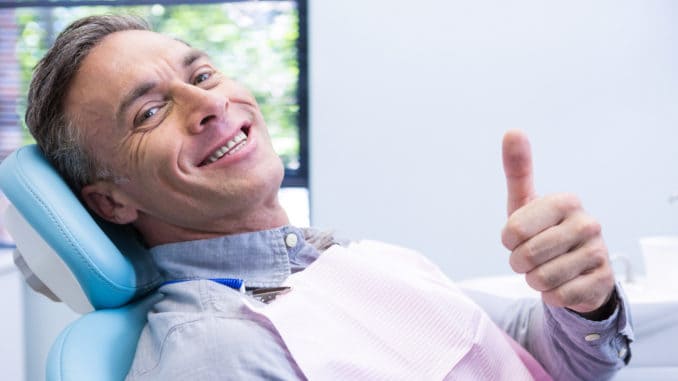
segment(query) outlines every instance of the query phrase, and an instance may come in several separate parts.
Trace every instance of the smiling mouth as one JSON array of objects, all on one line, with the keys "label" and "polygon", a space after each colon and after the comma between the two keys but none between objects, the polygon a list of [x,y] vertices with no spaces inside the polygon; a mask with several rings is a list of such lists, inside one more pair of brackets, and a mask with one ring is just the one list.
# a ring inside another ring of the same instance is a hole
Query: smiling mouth
[{"label": "smiling mouth", "polygon": [[223,145],[224,146],[219,147],[208,156],[199,166],[209,165],[217,161],[223,157],[226,156],[232,155],[244,148],[247,145],[250,126],[244,126],[234,137]]}]

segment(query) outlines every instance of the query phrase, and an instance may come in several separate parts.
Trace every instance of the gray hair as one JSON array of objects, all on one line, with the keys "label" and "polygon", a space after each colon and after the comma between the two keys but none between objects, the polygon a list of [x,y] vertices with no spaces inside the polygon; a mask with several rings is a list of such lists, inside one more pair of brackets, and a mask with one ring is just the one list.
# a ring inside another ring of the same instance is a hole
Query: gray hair
[{"label": "gray hair", "polygon": [[72,82],[79,69],[82,62],[89,53],[104,37],[115,32],[130,30],[150,30],[148,24],[139,17],[127,15],[105,15],[88,17],[77,20],[60,33],[53,45],[35,67],[28,95],[26,117],[26,124],[37,143],[48,159],[75,190],[79,190],[84,186],[92,183],[98,179],[110,176],[108,170],[97,161],[93,152],[87,149],[83,139],[83,126],[77,126],[77,120],[70,120],[65,113],[64,103]]}]

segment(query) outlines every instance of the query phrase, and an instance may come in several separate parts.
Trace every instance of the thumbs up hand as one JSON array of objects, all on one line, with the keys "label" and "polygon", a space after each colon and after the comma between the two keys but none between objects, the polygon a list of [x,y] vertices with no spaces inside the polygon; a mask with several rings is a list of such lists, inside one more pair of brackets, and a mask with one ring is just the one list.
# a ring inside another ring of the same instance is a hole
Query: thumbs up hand
[{"label": "thumbs up hand", "polygon": [[541,293],[543,301],[552,306],[569,308],[592,320],[599,320],[607,317],[614,286],[614,276],[608,260],[607,249],[602,237],[600,224],[584,211],[578,198],[570,194],[556,194],[540,197],[535,193],[530,146],[528,139],[522,132],[513,130],[506,133],[503,142],[503,160],[508,192],[508,220],[502,232],[502,244],[511,251],[510,264],[515,272],[524,274],[528,284]]}]

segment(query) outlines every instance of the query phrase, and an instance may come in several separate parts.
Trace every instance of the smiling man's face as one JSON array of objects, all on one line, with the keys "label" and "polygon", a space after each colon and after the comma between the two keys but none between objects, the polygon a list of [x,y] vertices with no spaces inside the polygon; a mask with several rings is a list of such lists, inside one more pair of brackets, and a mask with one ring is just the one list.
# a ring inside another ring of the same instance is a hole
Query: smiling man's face
[{"label": "smiling man's face", "polygon": [[273,150],[264,121],[254,97],[244,88],[218,72],[206,55],[174,39],[150,31],[123,31],[106,36],[85,58],[69,90],[65,105],[66,114],[83,133],[84,143],[93,156],[115,175],[115,180],[103,179],[82,188],[82,196],[88,206],[105,219],[118,223],[134,223],[151,246],[163,243],[205,238],[226,234],[273,228],[287,223],[287,217],[277,202],[277,193],[284,173],[281,161]]}]

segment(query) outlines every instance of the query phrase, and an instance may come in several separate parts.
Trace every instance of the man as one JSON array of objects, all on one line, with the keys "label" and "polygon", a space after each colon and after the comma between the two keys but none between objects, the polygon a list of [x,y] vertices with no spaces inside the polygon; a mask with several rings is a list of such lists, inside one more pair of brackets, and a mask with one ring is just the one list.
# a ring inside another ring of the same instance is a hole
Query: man
[{"label": "man", "polygon": [[[348,374],[371,378],[405,377],[405,371],[424,379],[428,368],[439,366],[445,379],[547,377],[533,358],[489,325],[477,328],[484,315],[429,265],[403,249],[380,244],[341,244],[328,234],[289,226],[287,216],[276,198],[284,170],[273,149],[261,114],[252,94],[217,70],[206,55],[179,41],[149,31],[143,22],[126,16],[105,16],[80,19],[64,31],[37,67],[31,84],[26,120],[39,145],[90,209],[104,219],[120,224],[132,224],[140,233],[167,281],[159,290],[165,297],[151,311],[127,379],[293,379],[337,377]],[[545,306],[540,303],[517,309],[506,325],[511,336],[529,350],[554,380],[607,379],[630,359],[628,345],[632,337],[626,303],[615,284],[598,223],[584,212],[576,196],[560,194],[538,198],[533,188],[529,142],[516,130],[504,137],[504,164],[508,188],[508,220],[501,239],[511,253],[510,264],[517,273],[524,273],[530,286],[541,292]],[[449,333],[449,339],[439,343],[451,356],[421,358],[396,344],[383,346],[385,341],[410,336],[417,351],[427,352],[427,344],[416,340],[431,331],[431,347],[437,332]],[[358,296],[345,297],[342,281],[334,283],[318,273],[336,275],[374,288],[360,288]],[[314,291],[304,287],[303,280],[311,278],[320,285],[320,295],[295,310],[290,303]],[[398,310],[399,297],[438,317],[455,310],[454,319],[436,320],[418,311]],[[377,345],[366,353],[384,360],[366,362],[356,355],[340,351],[348,342],[350,352]],[[402,287],[408,280],[395,268],[418,271],[421,275],[411,287]],[[440,293],[429,301],[431,293],[417,289],[419,279]],[[376,319],[364,311],[376,305],[388,312]],[[416,317],[413,335],[402,327],[412,327],[412,321],[400,318],[404,312]],[[392,296],[382,283],[401,291]],[[396,327],[377,338],[381,328]],[[450,306],[436,311],[436,302]],[[370,303],[352,308],[364,299]]]}]

